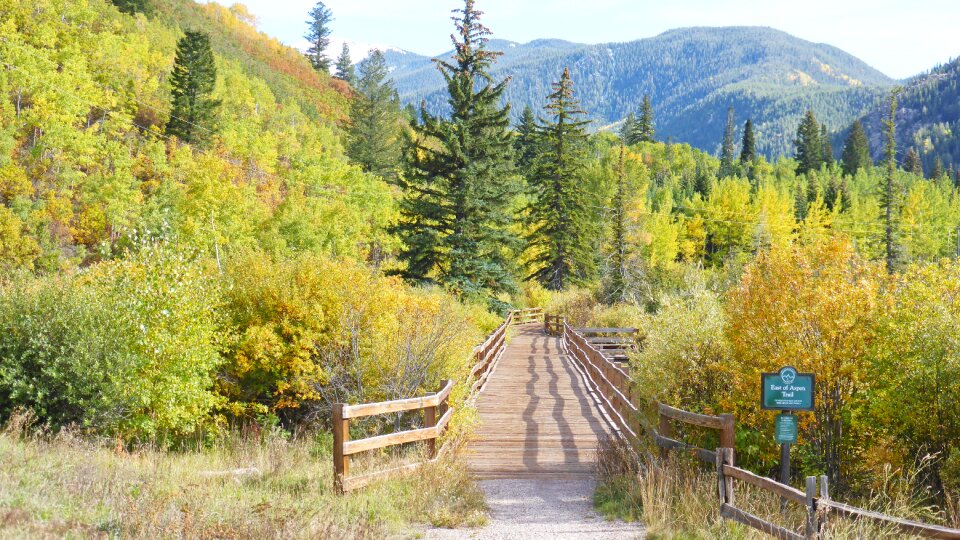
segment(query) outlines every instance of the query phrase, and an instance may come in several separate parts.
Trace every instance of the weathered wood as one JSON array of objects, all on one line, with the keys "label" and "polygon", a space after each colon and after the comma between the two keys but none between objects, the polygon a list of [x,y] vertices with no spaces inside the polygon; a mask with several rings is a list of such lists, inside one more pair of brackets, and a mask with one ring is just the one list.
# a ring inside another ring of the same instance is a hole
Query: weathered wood
[{"label": "weathered wood", "polygon": [[676,450],[689,452],[699,460],[705,463],[710,464],[714,463],[716,458],[716,453],[712,451],[696,447],[683,442],[654,433],[653,436],[655,444],[663,451],[661,455],[666,456],[670,450]]},{"label": "weathered wood", "polygon": [[783,540],[805,540],[803,536],[734,507],[729,504],[721,504],[720,511],[721,516],[751,527],[766,533],[776,538]]},{"label": "weathered wood", "polygon": [[720,438],[720,442],[722,447],[731,449],[735,448],[735,416],[732,414],[720,414],[719,417],[721,419]]},{"label": "weathered wood", "polygon": [[[424,428],[436,428],[436,419],[437,407],[429,407],[424,409]],[[436,438],[431,438],[425,442],[425,453],[427,458],[432,460],[436,455]]]},{"label": "weathered wood", "polygon": [[820,506],[831,513],[853,519],[865,519],[888,524],[896,528],[899,532],[929,538],[952,540],[960,540],[960,529],[953,529],[941,526],[922,523],[890,516],[876,512],[866,510],[830,500],[819,500]]},{"label": "weathered wood", "polygon": [[[734,479],[728,475],[724,474],[725,489],[728,493],[727,502],[732,505],[736,503],[734,483]],[[735,450],[732,448],[722,448],[721,452],[724,468],[733,466],[734,462],[734,454]]]},{"label": "weathered wood", "polygon": [[805,502],[807,513],[805,524],[805,535],[808,540],[816,540],[818,535],[817,518],[817,500],[816,502],[817,479],[814,475],[806,477],[805,492]]},{"label": "weathered wood", "polygon": [[422,409],[430,407],[436,407],[452,390],[453,384],[451,380],[439,393],[421,397],[375,403],[356,405],[345,405],[342,412],[343,418],[347,419],[364,417],[368,416]]},{"label": "weathered wood", "polygon": [[349,439],[349,420],[343,418],[343,404],[334,404],[332,411],[332,422],[334,445],[333,443],[334,488],[335,493],[340,494],[344,494],[344,480],[349,468],[349,457],[344,454],[343,449],[344,445]]},{"label": "weathered wood", "polygon": [[[669,418],[686,423],[702,427],[720,430],[724,427],[724,419],[718,416],[712,416],[689,412],[660,403],[658,407],[660,414]],[[723,447],[733,447],[731,445]]]},{"label": "weathered wood", "polygon": [[723,469],[724,475],[728,476],[771,492],[779,496],[800,504],[806,504],[806,493],[768,478],[762,477],[751,472],[733,466],[725,465]]}]

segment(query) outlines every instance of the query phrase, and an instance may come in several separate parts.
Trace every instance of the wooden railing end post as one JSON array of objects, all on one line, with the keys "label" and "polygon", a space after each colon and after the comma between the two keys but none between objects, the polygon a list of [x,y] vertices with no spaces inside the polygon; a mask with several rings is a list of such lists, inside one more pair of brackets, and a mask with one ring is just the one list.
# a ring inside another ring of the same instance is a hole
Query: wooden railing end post
[{"label": "wooden railing end post", "polygon": [[344,480],[349,471],[349,456],[344,455],[344,444],[349,441],[349,419],[343,418],[343,410],[345,405],[341,403],[335,403],[332,409],[332,423],[334,443],[333,453],[334,479],[334,491],[336,495],[344,495]]}]

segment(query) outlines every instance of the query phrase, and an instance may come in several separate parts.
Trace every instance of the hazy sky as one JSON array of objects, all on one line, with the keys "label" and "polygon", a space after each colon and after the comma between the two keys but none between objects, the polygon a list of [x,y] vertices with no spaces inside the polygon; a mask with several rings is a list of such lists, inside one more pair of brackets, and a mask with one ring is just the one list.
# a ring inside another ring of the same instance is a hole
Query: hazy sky
[{"label": "hazy sky", "polygon": [[[960,0],[527,0],[477,0],[478,7],[486,13],[484,20],[498,38],[524,42],[540,38],[559,38],[582,43],[633,41],[679,27],[745,25],[770,26],[811,41],[832,44],[860,58],[890,76],[903,79],[960,55]],[[450,10],[462,6],[462,0],[329,0],[324,3],[334,12],[333,35],[336,39],[366,45],[391,46],[431,56],[450,49]],[[260,29],[290,45],[301,45],[307,13],[316,0],[243,0],[253,14],[258,17]],[[218,0],[229,5],[231,0]]]}]

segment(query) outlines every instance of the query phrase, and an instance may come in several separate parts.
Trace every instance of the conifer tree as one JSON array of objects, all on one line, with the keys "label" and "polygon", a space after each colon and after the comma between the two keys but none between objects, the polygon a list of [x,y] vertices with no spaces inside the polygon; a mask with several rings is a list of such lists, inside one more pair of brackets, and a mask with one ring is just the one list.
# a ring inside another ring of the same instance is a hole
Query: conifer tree
[{"label": "conifer tree", "polygon": [[149,7],[148,4],[148,0],[112,0],[112,2],[121,12],[133,15],[137,13],[147,13]]},{"label": "conifer tree", "polygon": [[756,151],[755,138],[752,120],[748,119],[745,124],[741,147],[740,164],[746,167],[753,163],[756,157]]},{"label": "conifer tree", "polygon": [[820,139],[822,147],[822,163],[828,165],[832,164],[835,159],[832,145],[826,124],[822,124],[821,127]]},{"label": "conifer tree", "polygon": [[331,65],[330,59],[326,56],[326,51],[330,44],[331,29],[330,24],[333,20],[332,12],[322,1],[317,3],[309,13],[310,19],[306,22],[308,29],[304,37],[310,44],[306,55],[315,70],[325,73],[329,73]]},{"label": "conifer tree", "polygon": [[617,187],[612,203],[613,211],[610,265],[608,271],[607,301],[611,304],[625,300],[627,295],[627,263],[629,259],[629,248],[627,240],[626,205],[627,191],[625,161],[625,143],[621,141],[617,173]]},{"label": "conifer tree", "polygon": [[376,175],[390,182],[395,182],[401,158],[400,139],[402,124],[402,113],[397,93],[388,77],[389,70],[382,52],[375,49],[369,57],[362,61],[359,66],[359,77],[356,82],[356,94],[350,110],[351,124],[347,139],[347,155],[365,171]]},{"label": "conifer tree", "polygon": [[636,115],[631,112],[626,118],[623,123],[620,130],[620,136],[626,145],[632,145],[638,142],[635,138],[637,131],[637,122]]},{"label": "conifer tree", "polygon": [[527,105],[523,111],[519,122],[517,126],[517,136],[514,143],[518,169],[526,176],[528,176],[532,165],[537,154],[537,146],[538,142],[537,131],[537,120],[531,108]]},{"label": "conifer tree", "polygon": [[517,192],[514,175],[513,137],[509,130],[509,107],[501,104],[507,81],[494,82],[489,73],[494,62],[501,54],[487,49],[490,32],[480,21],[482,13],[476,9],[474,0],[465,0],[464,9],[455,11],[454,59],[436,62],[449,92],[450,118],[432,116],[421,106],[421,120],[415,125],[405,150],[406,172],[400,184],[404,191],[400,204],[400,221],[393,229],[403,243],[398,259],[406,265],[401,274],[411,281],[441,283],[456,293],[468,296],[485,296],[494,305],[493,295],[516,290],[512,263],[518,243],[510,228],[513,223],[510,206]]},{"label": "conifer tree", "polygon": [[889,117],[883,122],[886,141],[885,149],[886,165],[886,178],[880,193],[880,201],[884,223],[883,242],[885,250],[886,265],[888,273],[893,274],[899,266],[902,255],[899,226],[900,199],[899,188],[896,177],[897,173],[896,148],[896,116],[898,105],[899,87],[891,93],[889,101]]},{"label": "conifer tree", "polygon": [[529,183],[534,194],[528,209],[531,231],[528,240],[528,247],[532,253],[530,279],[536,279],[547,288],[559,291],[572,284],[582,283],[595,273],[595,259],[589,220],[587,194],[583,188],[583,176],[586,163],[587,121],[581,119],[585,113],[575,97],[569,69],[565,69],[559,82],[555,83],[547,107],[549,120],[538,128],[540,154],[536,160]]},{"label": "conifer tree", "polygon": [[202,146],[207,143],[215,130],[215,118],[220,102],[211,98],[215,87],[217,74],[214,56],[208,35],[202,32],[187,31],[178,42],[173,72],[171,76],[171,116],[166,128],[166,134],[177,137],[185,143]]},{"label": "conifer tree", "polygon": [[336,73],[335,77],[346,82],[352,86],[356,86],[356,71],[351,58],[349,46],[344,42],[341,53],[336,62]]},{"label": "conifer tree", "polygon": [[735,145],[734,138],[735,127],[734,110],[732,106],[728,108],[727,120],[722,145],[720,170],[719,174],[720,178],[730,177],[736,175],[735,160]]},{"label": "conifer tree", "polygon": [[920,156],[912,146],[908,151],[904,159],[904,169],[909,172],[920,177],[924,177],[923,165]]},{"label": "conifer tree", "polygon": [[933,169],[931,175],[931,179],[936,180],[942,179],[945,173],[942,160],[940,156],[936,156]]},{"label": "conifer tree", "polygon": [[640,117],[634,127],[634,142],[655,142],[655,126],[654,115],[651,102],[649,95],[645,94],[643,98]]},{"label": "conifer tree", "polygon": [[869,143],[860,120],[854,122],[853,126],[844,146],[842,154],[842,165],[844,174],[854,176],[858,170],[868,168],[872,166],[872,159],[870,154]]},{"label": "conifer tree", "polygon": [[809,110],[806,114],[798,129],[797,136],[795,142],[797,149],[796,158],[798,162],[797,174],[805,174],[819,169],[823,161],[823,146],[820,140],[821,131],[820,127],[812,110]]}]

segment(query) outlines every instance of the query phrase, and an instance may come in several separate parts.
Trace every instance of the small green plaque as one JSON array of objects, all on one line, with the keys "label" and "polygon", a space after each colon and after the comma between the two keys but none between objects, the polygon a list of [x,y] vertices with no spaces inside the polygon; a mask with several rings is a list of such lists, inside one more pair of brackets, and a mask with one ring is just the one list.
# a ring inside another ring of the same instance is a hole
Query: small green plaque
[{"label": "small green plaque", "polygon": [[798,417],[791,414],[781,414],[777,416],[775,426],[775,441],[779,444],[795,444],[797,440],[798,428]]},{"label": "small green plaque", "polygon": [[761,378],[761,387],[762,391],[761,406],[763,410],[789,410],[812,411],[814,407],[814,398],[815,376],[811,373],[799,373],[795,368],[788,366],[775,373],[762,373]]}]

